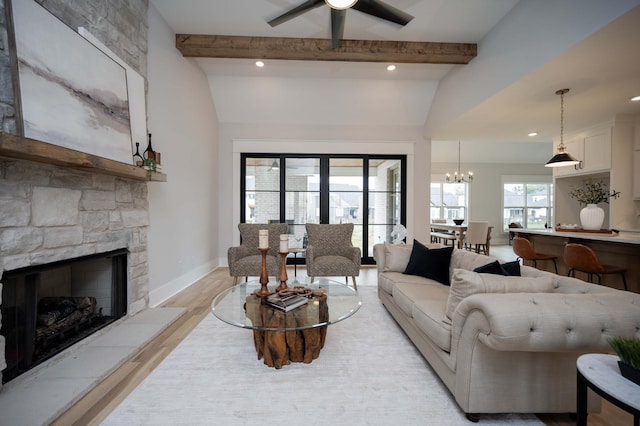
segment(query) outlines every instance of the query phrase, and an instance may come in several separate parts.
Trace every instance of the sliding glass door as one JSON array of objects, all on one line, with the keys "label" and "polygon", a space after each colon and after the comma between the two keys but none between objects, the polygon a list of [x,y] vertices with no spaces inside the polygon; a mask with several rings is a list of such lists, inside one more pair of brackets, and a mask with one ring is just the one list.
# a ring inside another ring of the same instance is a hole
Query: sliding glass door
[{"label": "sliding glass door", "polygon": [[354,223],[353,245],[362,249],[364,263],[373,263],[373,244],[392,240],[390,235],[395,225],[405,223],[406,156],[343,155],[269,154],[242,154],[242,192],[241,221],[251,223],[285,222],[289,224],[289,232],[293,237],[292,245],[302,245],[306,223]]}]

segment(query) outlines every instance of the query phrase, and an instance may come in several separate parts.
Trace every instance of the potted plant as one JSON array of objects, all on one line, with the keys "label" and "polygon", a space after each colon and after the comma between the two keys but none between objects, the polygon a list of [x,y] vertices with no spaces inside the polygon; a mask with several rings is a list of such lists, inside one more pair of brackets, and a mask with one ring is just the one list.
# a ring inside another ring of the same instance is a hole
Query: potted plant
[{"label": "potted plant", "polygon": [[640,339],[632,337],[622,337],[618,336],[610,339],[608,341],[610,345],[620,359],[618,362],[621,373],[621,375],[639,385],[640,385]]},{"label": "potted plant", "polygon": [[597,230],[601,229],[604,218],[604,210],[597,205],[601,202],[608,203],[611,197],[617,198],[620,194],[620,192],[609,190],[608,186],[602,181],[593,182],[587,181],[580,187],[575,187],[570,191],[569,195],[581,204],[586,206],[580,212],[580,218],[583,229],[590,230]]}]

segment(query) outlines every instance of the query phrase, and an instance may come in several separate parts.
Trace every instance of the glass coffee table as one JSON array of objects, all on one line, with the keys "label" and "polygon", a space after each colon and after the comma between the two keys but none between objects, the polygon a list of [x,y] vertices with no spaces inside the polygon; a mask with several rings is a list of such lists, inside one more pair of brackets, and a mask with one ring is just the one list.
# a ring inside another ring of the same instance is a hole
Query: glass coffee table
[{"label": "glass coffee table", "polygon": [[[287,312],[282,311],[262,303],[261,298],[254,294],[262,287],[257,280],[239,284],[220,293],[211,304],[212,313],[219,319],[231,325],[252,330],[254,334],[254,342],[259,360],[264,358],[264,363],[271,367],[279,368],[292,362],[300,362],[309,363],[318,357],[326,337],[327,327],[350,317],[357,312],[362,303],[357,292],[341,282],[317,277],[312,284],[307,278],[295,284],[312,290],[314,294],[306,304]],[[268,285],[271,291],[275,291],[278,281]],[[290,283],[288,288],[294,288]]]}]

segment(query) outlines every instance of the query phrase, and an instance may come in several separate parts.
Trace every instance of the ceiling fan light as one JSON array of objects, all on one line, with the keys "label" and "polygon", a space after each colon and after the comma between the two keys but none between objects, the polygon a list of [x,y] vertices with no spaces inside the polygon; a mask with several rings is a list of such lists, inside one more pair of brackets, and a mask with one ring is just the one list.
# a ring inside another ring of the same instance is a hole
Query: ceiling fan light
[{"label": "ceiling fan light", "polygon": [[357,1],[358,0],[325,0],[326,4],[329,6],[334,9],[341,10],[347,9],[353,6]]}]

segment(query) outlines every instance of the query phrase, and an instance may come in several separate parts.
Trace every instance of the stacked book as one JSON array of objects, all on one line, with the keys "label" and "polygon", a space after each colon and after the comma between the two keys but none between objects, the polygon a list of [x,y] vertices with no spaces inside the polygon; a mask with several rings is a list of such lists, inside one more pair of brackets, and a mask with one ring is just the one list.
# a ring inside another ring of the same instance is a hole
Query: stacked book
[{"label": "stacked book", "polygon": [[281,295],[276,293],[262,299],[262,303],[283,311],[287,312],[304,305],[308,303],[308,299],[304,297],[295,294]]}]

